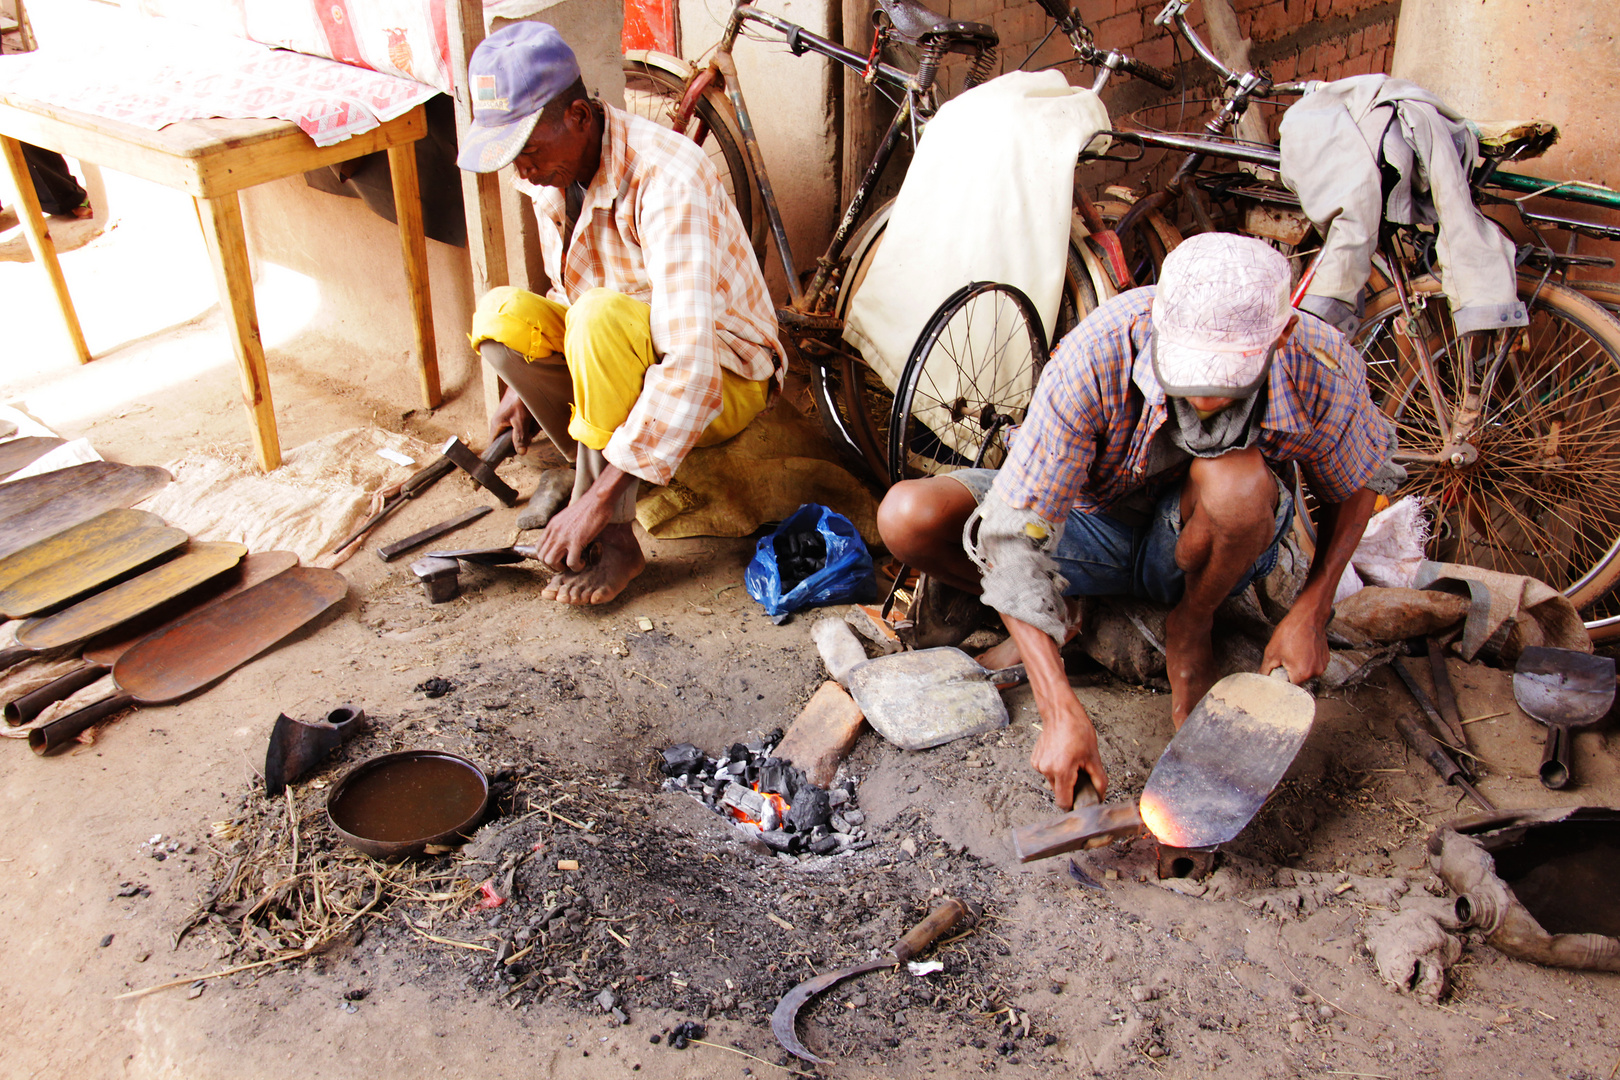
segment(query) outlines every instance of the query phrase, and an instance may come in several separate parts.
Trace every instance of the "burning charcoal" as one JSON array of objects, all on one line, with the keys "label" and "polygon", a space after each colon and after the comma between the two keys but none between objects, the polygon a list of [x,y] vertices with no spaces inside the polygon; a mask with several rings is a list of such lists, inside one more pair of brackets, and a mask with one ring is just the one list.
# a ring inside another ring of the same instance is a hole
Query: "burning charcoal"
[{"label": "burning charcoal", "polygon": [[828,835],[814,841],[810,844],[810,851],[818,855],[828,855],[840,849],[840,844],[836,835]]},{"label": "burning charcoal", "polygon": [[787,823],[800,833],[808,833],[817,826],[824,826],[828,824],[830,816],[827,792],[809,785],[804,785],[795,793],[787,818]]},{"label": "burning charcoal", "polygon": [[726,789],[720,800],[721,804],[738,811],[749,820],[756,821],[762,819],[766,801],[762,795],[739,784],[732,783]]},{"label": "burning charcoal", "polygon": [[701,1040],[706,1034],[706,1029],[702,1024],[692,1021],[685,1021],[676,1027],[669,1035],[668,1042],[672,1049],[683,1050],[689,1045],[689,1041],[694,1039]]},{"label": "burning charcoal", "polygon": [[663,770],[666,776],[686,775],[697,771],[705,762],[705,757],[702,751],[692,744],[686,743],[669,747],[663,751]]},{"label": "burning charcoal", "polygon": [[765,799],[760,821],[760,830],[767,831],[778,829],[781,823],[775,804]]},{"label": "burning charcoal", "polygon": [[767,832],[762,832],[760,839],[775,852],[790,852],[798,837],[782,830],[778,829]]},{"label": "burning charcoal", "polygon": [[733,761],[726,766],[724,772],[734,777],[745,775],[748,767],[746,761]]},{"label": "burning charcoal", "polygon": [[762,740],[745,744],[745,748],[751,758],[756,758],[763,757],[767,748],[767,744]]},{"label": "burning charcoal", "polygon": [[769,758],[761,764],[759,778],[759,789],[763,792],[779,795],[791,801],[789,766],[777,759]]}]

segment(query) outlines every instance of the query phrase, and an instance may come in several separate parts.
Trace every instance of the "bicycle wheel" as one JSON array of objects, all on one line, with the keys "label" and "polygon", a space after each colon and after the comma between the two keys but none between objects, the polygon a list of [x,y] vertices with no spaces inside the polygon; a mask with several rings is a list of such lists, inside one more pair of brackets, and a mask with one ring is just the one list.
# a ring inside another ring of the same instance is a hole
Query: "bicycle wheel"
[{"label": "bicycle wheel", "polygon": [[[1566,594],[1587,619],[1620,575],[1620,327],[1601,307],[1568,288],[1549,283],[1536,290],[1537,278],[1520,278],[1519,293],[1530,307],[1530,324],[1515,335],[1505,363],[1470,441],[1478,456],[1462,464],[1408,463],[1409,480],[1400,493],[1424,497],[1433,524],[1428,557],[1540,578]],[[1396,422],[1402,451],[1438,455],[1444,443],[1432,397],[1419,374],[1413,340],[1423,340],[1436,360],[1441,391],[1455,404],[1458,340],[1439,281],[1425,276],[1412,282],[1413,325],[1400,334],[1400,304],[1393,287],[1372,296],[1355,343],[1367,361],[1368,382],[1375,401]]]},{"label": "bicycle wheel", "polygon": [[1567,283],[1568,287],[1592,300],[1616,316],[1620,318],[1620,282],[1598,281],[1572,281]]},{"label": "bicycle wheel", "polygon": [[[732,199],[757,258],[764,265],[768,230],[766,215],[757,182],[745,153],[740,128],[728,100],[722,90],[710,87],[697,101],[687,132],[708,155],[728,196]],[[685,79],[643,57],[627,56],[623,60],[626,111],[671,128],[671,119],[686,90]]]},{"label": "bicycle wheel", "polygon": [[979,282],[960,289],[935,312],[918,340],[902,374],[890,423],[889,467],[892,480],[942,473],[968,467],[999,468],[1006,458],[1009,430],[1023,421],[1048,352],[1040,316],[1027,296],[1013,285]]}]

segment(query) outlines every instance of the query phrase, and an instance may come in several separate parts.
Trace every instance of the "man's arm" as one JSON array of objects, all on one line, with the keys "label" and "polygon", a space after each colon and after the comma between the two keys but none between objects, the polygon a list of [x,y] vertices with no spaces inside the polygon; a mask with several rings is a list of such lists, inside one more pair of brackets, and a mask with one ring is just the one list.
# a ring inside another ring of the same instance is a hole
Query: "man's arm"
[{"label": "man's arm", "polygon": [[1057,643],[1045,632],[1006,614],[1002,619],[1017,643],[1044,726],[1030,758],[1032,767],[1047,779],[1060,810],[1072,810],[1077,778],[1082,770],[1088,775],[1100,798],[1106,795],[1108,778],[1101,762],[1095,729],[1089,716],[1069,685]]},{"label": "man's arm", "polygon": [[1323,503],[1320,507],[1316,550],[1305,583],[1295,603],[1273,633],[1262,658],[1261,671],[1266,674],[1280,664],[1287,668],[1290,680],[1298,685],[1325,672],[1330,655],[1325,630],[1331,618],[1334,592],[1363,534],[1378,494],[1362,487],[1342,503]]},{"label": "man's arm", "polygon": [[611,521],[613,509],[627,490],[639,479],[609,463],[583,495],[573,500],[549,520],[536,547],[536,556],[542,564],[554,570],[565,568],[575,572],[583,571],[587,566],[586,552]]}]

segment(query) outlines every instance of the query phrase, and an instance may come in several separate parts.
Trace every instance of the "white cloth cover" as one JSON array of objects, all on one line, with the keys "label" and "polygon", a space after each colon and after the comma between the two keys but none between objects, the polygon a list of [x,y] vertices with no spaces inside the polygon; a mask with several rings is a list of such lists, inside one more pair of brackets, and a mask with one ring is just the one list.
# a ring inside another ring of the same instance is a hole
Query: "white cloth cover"
[{"label": "white cloth cover", "polygon": [[1081,147],[1110,124],[1106,108],[1091,90],[1070,86],[1059,71],[1008,73],[967,91],[943,105],[923,133],[872,266],[850,306],[844,334],[892,391],[896,386],[916,339],[935,310],[957,289],[976,280],[1013,284],[1030,296],[1049,334],[1060,303],[1069,236],[1074,169]]}]

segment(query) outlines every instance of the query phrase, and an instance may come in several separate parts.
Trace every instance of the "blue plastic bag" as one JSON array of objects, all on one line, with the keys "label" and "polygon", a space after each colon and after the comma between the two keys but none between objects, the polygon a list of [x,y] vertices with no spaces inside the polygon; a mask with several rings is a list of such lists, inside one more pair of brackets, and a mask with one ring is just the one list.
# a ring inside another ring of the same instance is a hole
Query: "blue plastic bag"
[{"label": "blue plastic bag", "polygon": [[[745,571],[745,588],[780,623],[792,612],[812,606],[873,600],[877,594],[872,560],[857,530],[847,518],[819,504],[805,504],[759,541],[754,558]],[[803,564],[802,555],[793,554],[814,546],[817,540],[825,547],[825,562],[799,581],[790,576],[784,582],[783,565]]]}]

